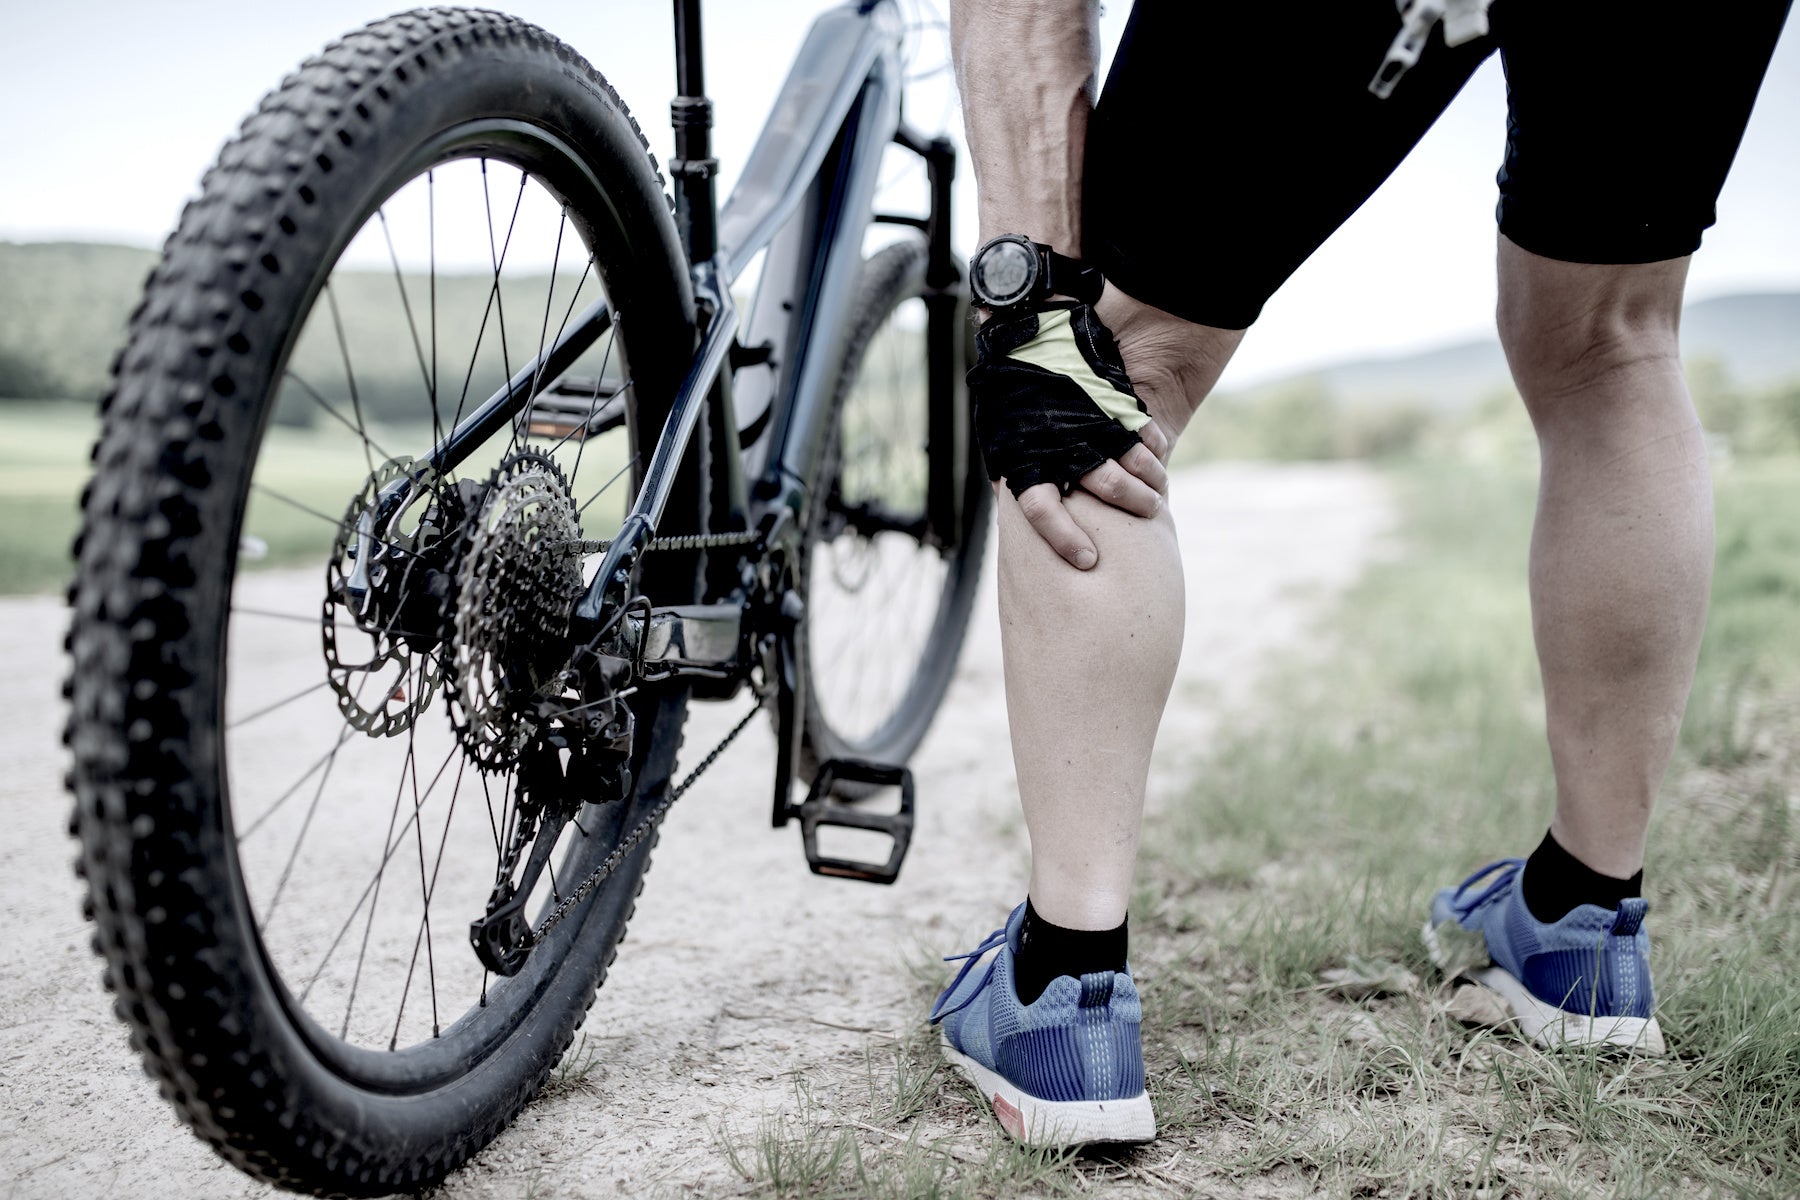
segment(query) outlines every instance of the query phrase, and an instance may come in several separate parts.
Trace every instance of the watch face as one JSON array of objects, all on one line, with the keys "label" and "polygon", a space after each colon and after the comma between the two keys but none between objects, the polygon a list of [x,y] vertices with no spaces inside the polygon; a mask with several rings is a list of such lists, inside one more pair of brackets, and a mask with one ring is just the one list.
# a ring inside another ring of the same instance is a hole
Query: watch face
[{"label": "watch face", "polygon": [[976,265],[978,274],[977,284],[980,297],[991,305],[1001,306],[1021,300],[1030,289],[1035,271],[1035,257],[1027,247],[1016,241],[1007,240],[991,243],[979,257]]}]

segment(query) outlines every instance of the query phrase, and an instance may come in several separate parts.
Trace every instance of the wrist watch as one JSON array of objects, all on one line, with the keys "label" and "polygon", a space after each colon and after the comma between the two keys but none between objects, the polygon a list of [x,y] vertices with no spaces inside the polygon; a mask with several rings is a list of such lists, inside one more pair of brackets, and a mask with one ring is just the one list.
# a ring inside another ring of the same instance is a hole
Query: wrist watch
[{"label": "wrist watch", "polygon": [[1053,295],[1069,296],[1090,305],[1099,299],[1105,282],[1099,269],[1054,251],[1051,247],[1016,234],[1001,234],[985,242],[970,260],[970,283],[977,303],[996,311],[1040,305]]}]

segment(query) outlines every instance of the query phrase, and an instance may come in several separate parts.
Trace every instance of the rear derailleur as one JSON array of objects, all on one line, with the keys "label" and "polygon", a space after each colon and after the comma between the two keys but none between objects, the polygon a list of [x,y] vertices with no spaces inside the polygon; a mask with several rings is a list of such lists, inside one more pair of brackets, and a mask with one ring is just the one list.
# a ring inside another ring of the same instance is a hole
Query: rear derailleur
[{"label": "rear derailleur", "polygon": [[[615,698],[603,704],[597,717],[587,712],[565,712],[545,724],[550,731],[534,740],[519,759],[513,802],[494,887],[483,916],[470,923],[471,944],[485,968],[504,977],[521,971],[537,939],[524,912],[568,824],[578,823],[584,806],[617,802],[631,794],[633,779],[630,763],[636,721],[629,706]],[[554,871],[551,867],[552,897],[557,900]]]}]

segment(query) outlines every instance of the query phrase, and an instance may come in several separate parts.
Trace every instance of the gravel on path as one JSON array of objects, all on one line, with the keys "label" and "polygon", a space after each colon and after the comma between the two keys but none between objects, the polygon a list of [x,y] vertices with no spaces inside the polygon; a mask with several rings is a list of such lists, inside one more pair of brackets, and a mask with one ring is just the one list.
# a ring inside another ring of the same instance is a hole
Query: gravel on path
[{"label": "gravel on path", "polygon": [[[1023,894],[1027,861],[1008,748],[991,569],[955,683],[916,761],[919,823],[903,878],[891,889],[815,878],[807,872],[795,831],[767,828],[773,738],[757,723],[671,814],[626,942],[576,1046],[592,1065],[579,1086],[554,1089],[441,1190],[449,1198],[726,1192],[738,1189],[718,1140],[792,1104],[797,1076],[820,1098],[865,1072],[865,1047],[920,1023],[911,963],[974,944]],[[181,1126],[133,1058],[101,986],[72,871],[61,745],[64,607],[54,598],[0,599],[0,880],[0,909],[11,921],[0,982],[0,1197],[235,1197],[273,1194],[229,1168]],[[1331,599],[1356,578],[1392,522],[1390,498],[1378,476],[1357,466],[1214,465],[1177,474],[1170,492],[1189,578],[1187,636],[1151,782],[1151,812],[1176,801],[1217,715],[1246,695],[1267,655],[1306,636]],[[713,745],[742,706],[695,706],[687,745]]]}]

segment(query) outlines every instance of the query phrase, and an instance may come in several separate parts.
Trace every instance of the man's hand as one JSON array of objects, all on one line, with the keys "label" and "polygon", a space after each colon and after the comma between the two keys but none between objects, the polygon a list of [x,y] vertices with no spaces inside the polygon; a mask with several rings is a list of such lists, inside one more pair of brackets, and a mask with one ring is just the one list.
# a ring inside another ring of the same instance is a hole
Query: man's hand
[{"label": "man's hand", "polygon": [[[1079,488],[1109,504],[1143,518],[1154,517],[1162,505],[1168,481],[1164,463],[1170,449],[1170,441],[1154,420],[1137,432],[1142,442],[1118,459],[1103,464],[1081,478]],[[1068,511],[1058,486],[1045,482],[1026,489],[1016,497],[1021,511],[1036,532],[1066,561],[1080,570],[1089,570],[1098,563],[1098,552],[1091,538]]]},{"label": "man's hand", "polygon": [[1102,501],[1139,517],[1152,518],[1160,508],[1168,480],[1163,463],[1171,444],[1167,433],[1155,423],[1127,372],[1119,345],[1091,305],[1054,305],[1040,312],[998,314],[984,326],[977,340],[977,362],[968,375],[976,433],[991,478],[1007,483],[1032,527],[1070,564],[1085,571],[1098,563],[1098,549],[1064,504],[1064,495],[1079,487]]}]

